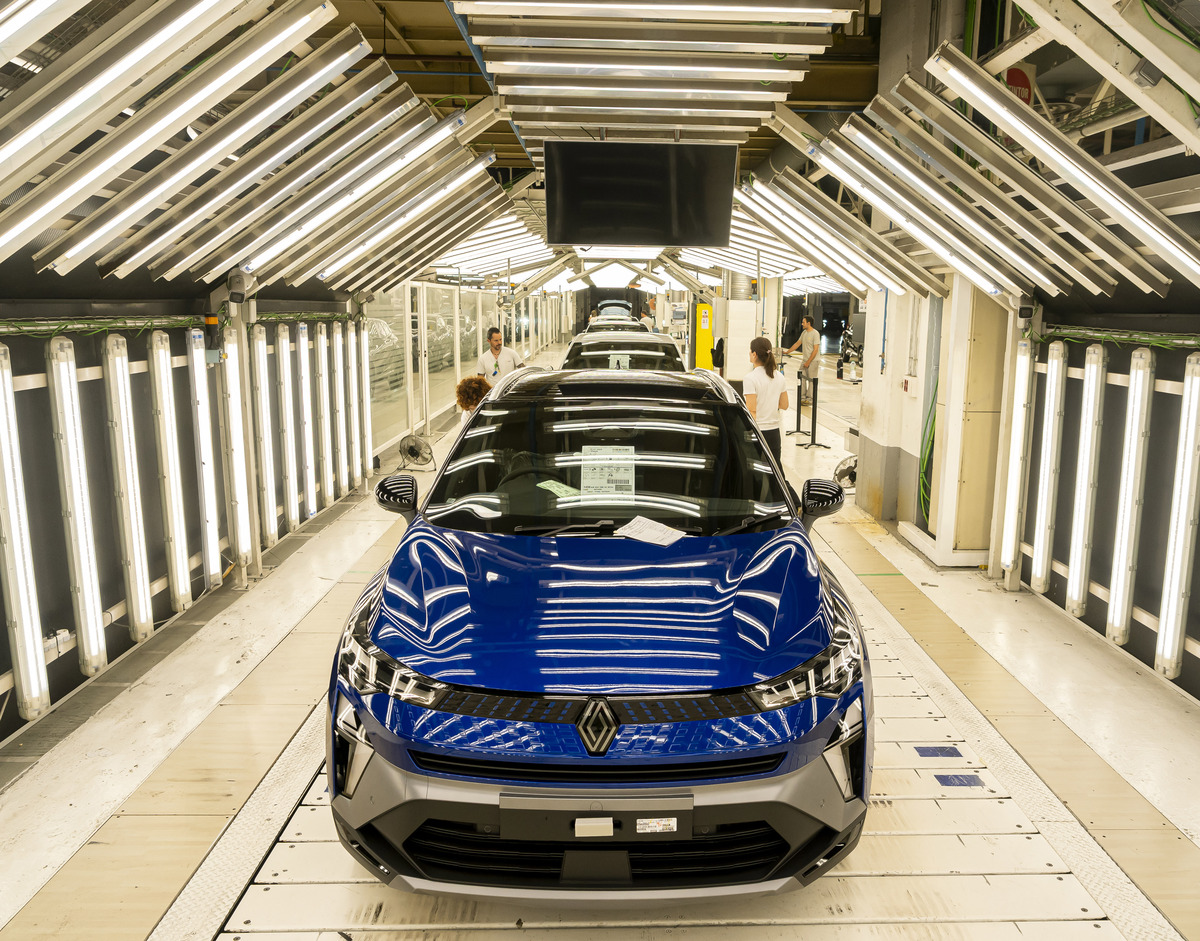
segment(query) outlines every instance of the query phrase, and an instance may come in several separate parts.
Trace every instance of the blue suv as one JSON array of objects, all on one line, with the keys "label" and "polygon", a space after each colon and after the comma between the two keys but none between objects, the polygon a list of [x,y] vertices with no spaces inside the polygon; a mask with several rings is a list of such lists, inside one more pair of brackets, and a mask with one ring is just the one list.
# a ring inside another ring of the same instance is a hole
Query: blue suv
[{"label": "blue suv", "polygon": [[525,370],[509,376],[486,397],[463,429],[419,509],[415,478],[400,473],[378,483],[377,499],[411,521],[391,560],[361,595],[340,642],[329,692],[328,783],[337,831],[347,849],[384,882],[407,890],[472,896],[556,900],[697,899],[778,892],[809,883],[851,851],[859,839],[867,807],[872,749],[871,683],[861,630],[846,594],[815,553],[805,526],[842,506],[842,490],[832,482],[810,479],[799,496],[787,483],[729,384],[708,373]]}]

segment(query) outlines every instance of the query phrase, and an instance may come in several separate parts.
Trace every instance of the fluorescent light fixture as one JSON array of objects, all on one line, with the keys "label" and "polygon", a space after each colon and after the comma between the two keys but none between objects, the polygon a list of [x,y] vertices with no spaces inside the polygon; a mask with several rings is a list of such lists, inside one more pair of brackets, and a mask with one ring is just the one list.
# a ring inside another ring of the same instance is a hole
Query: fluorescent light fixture
[{"label": "fluorescent light fixture", "polygon": [[332,428],[331,423],[330,371],[328,329],[326,324],[318,323],[316,329],[315,359],[316,363],[315,373],[317,400],[316,419],[316,427],[319,446],[322,504],[326,508],[336,500],[334,482]]},{"label": "fluorescent light fixture", "polygon": [[297,438],[294,402],[291,340],[290,327],[283,322],[276,325],[275,346],[280,409],[280,444],[285,527],[287,532],[294,532],[299,526],[299,481],[296,456]]},{"label": "fluorescent light fixture", "polygon": [[[251,74],[302,39],[335,14],[332,7],[320,0],[293,0],[243,34],[87,150],[86,156],[71,162],[0,215],[0,258],[7,257],[55,218],[90,197],[112,177],[153,150],[162,139],[235,89]],[[0,145],[0,162],[11,144]],[[203,0],[197,7],[209,5],[217,0]],[[26,139],[27,129],[12,140]]]},{"label": "fluorescent light fixture", "polygon": [[76,362],[72,340],[65,337],[54,337],[47,344],[46,353],[51,412],[67,551],[80,669],[84,675],[90,676],[102,671],[108,662],[104,629],[104,609],[100,598],[98,570],[89,487],[89,467],[82,434],[82,416],[79,397]]},{"label": "fluorescent light fixture", "polygon": [[302,199],[297,207],[273,226],[272,231],[281,233],[252,253],[240,266],[248,274],[280,254],[303,238],[317,231],[360,199],[383,186],[416,159],[452,136],[466,121],[460,114],[443,120],[411,144],[385,160],[371,172],[316,208],[316,204],[327,194],[326,187],[319,187],[310,198]]},{"label": "fluorescent light fixture", "polygon": [[1133,602],[1132,595],[1136,570],[1152,400],[1153,396],[1155,363],[1153,350],[1140,347],[1131,354],[1126,418],[1123,441],[1114,543],[1112,573],[1110,581],[1106,636],[1115,643],[1121,645],[1128,643]]},{"label": "fluorescent light fixture", "polygon": [[926,69],[943,80],[962,97],[987,114],[1043,162],[1052,167],[1070,184],[1110,214],[1127,230],[1157,252],[1160,257],[1194,282],[1200,282],[1200,246],[1165,216],[1029,107],[1023,104],[1002,84],[948,43],[943,43],[926,64]]},{"label": "fluorescent light fixture", "polygon": [[129,633],[134,642],[144,641],[152,635],[154,626],[137,450],[133,412],[128,351],[125,337],[109,334],[104,342],[104,379],[107,401],[110,448],[117,512],[118,532],[122,555]]},{"label": "fluorescent light fixture", "polygon": [[382,243],[392,238],[412,220],[427,211],[482,172],[495,161],[495,152],[489,152],[476,159],[465,169],[448,180],[425,191],[417,201],[395,215],[380,221],[380,225],[366,238],[352,246],[326,264],[316,277],[322,280],[327,279],[354,261],[366,255]]},{"label": "fluorescent light fixture", "polygon": [[69,230],[62,239],[38,253],[38,258],[53,257],[48,266],[61,274],[71,270],[92,252],[168,197],[219,164],[221,160],[282,117],[368,52],[369,47],[356,27],[351,26],[276,79],[186,146],[180,149]]},{"label": "fluorescent light fixture", "polygon": [[[617,99],[623,108],[626,99],[666,102],[707,102],[728,101],[732,103],[785,101],[788,94],[788,83],[736,82],[732,81],[707,83],[690,79],[681,84],[668,84],[671,79],[625,79],[602,77],[589,81],[582,78],[568,80],[540,79],[531,77],[515,80],[499,79],[496,89],[501,96],[522,98],[577,99],[602,99],[611,102]],[[571,104],[571,110],[582,110]]]},{"label": "fluorescent light fixture", "polygon": [[1190,354],[1186,362],[1171,509],[1155,657],[1155,670],[1169,679],[1177,678],[1181,672],[1186,635],[1200,500],[1200,352]]},{"label": "fluorescent light fixture", "polygon": [[[85,5],[88,0],[13,0],[0,11],[0,63],[10,61],[27,68],[17,54],[24,51]],[[31,66],[32,70],[39,71],[36,66]]]},{"label": "fluorescent light fixture", "polygon": [[182,486],[182,465],[179,450],[171,348],[169,335],[160,329],[151,333],[148,350],[148,363],[154,418],[156,448],[169,587],[173,612],[185,611],[192,604],[191,577]]},{"label": "fluorescent light fixture", "polygon": [[670,54],[625,52],[606,53],[595,50],[549,50],[531,54],[504,49],[485,52],[485,68],[495,76],[576,76],[588,79],[610,77],[633,78],[692,78],[700,80],[722,79],[799,82],[803,80],[808,70],[808,58],[803,56],[777,60],[764,57],[734,54],[674,56]]},{"label": "fluorescent light fixture", "polygon": [[19,714],[27,720],[35,719],[49,710],[50,695],[30,533],[30,525],[24,485],[11,359],[8,347],[0,343],[0,526],[6,537],[0,541],[0,584],[3,588],[5,618]]},{"label": "fluorescent light fixture", "polygon": [[882,210],[899,226],[906,230],[988,294],[996,295],[1004,292],[1007,288],[1019,293],[1027,288],[996,269],[957,234],[945,227],[943,221],[903,193],[900,187],[867,164],[847,147],[838,148],[829,139],[838,135],[834,132],[820,146],[826,162],[824,167],[859,191],[862,196]]},{"label": "fluorescent light fixture", "polygon": [[1019,571],[1021,566],[1020,541],[1020,529],[1023,521],[1028,461],[1029,439],[1032,423],[1032,389],[1034,372],[1032,340],[1022,339],[1017,342],[1016,361],[1013,383],[1013,402],[1006,488],[1005,512],[1001,550],[1001,565],[1007,571]]},{"label": "fluorescent light fixture", "polygon": [[314,440],[313,387],[308,324],[300,323],[297,327],[296,351],[297,355],[300,405],[300,425],[301,449],[305,490],[305,503],[306,517],[310,518],[318,512],[316,474],[316,461]]},{"label": "fluorescent light fixture", "polygon": [[[254,241],[230,240],[230,232],[244,233],[256,222],[274,211],[332,166],[341,162],[344,171],[347,155],[355,155],[353,160],[373,142],[382,138],[389,127],[417,108],[419,104],[406,85],[377,101],[332,134],[320,140],[250,192],[244,194],[212,219],[190,234],[183,244],[162,255],[150,269],[154,277],[173,278],[190,267],[195,274],[207,270],[203,281],[223,277]],[[433,117],[425,117],[421,126],[433,126]]]},{"label": "fluorescent light fixture", "polygon": [[187,352],[191,390],[191,402],[200,498],[202,562],[206,583],[206,588],[210,590],[221,585],[223,578],[223,564],[219,543],[219,510],[216,489],[217,469],[212,434],[213,424],[207,372],[206,333],[199,329],[193,329],[188,332]]},{"label": "fluorescent light fixture", "polygon": [[350,450],[349,454],[350,476],[354,487],[361,487],[364,479],[363,470],[363,456],[361,427],[359,415],[359,399],[360,385],[358,373],[358,346],[357,325],[352,321],[346,323],[346,338],[345,342],[346,372],[347,423],[350,437]]},{"label": "fluorescent light fixture", "polygon": [[957,194],[942,187],[939,178],[888,143],[859,116],[852,116],[842,127],[842,133],[916,191],[936,208],[963,227],[965,231],[980,234],[984,245],[1053,296],[1068,290],[1071,283],[1036,258],[1029,249],[992,224],[991,220]]},{"label": "fluorescent light fixture", "polygon": [[269,375],[266,327],[260,323],[250,327],[249,338],[251,350],[251,379],[254,405],[255,427],[255,438],[258,462],[259,506],[264,546],[270,548],[278,543],[279,521],[276,508],[275,464],[272,440],[275,424],[272,420],[271,409],[271,387]]},{"label": "fluorescent light fixture", "polygon": [[458,14],[502,14],[506,16],[555,16],[592,18],[713,20],[760,23],[767,22],[802,23],[847,23],[859,6],[842,0],[837,2],[811,3],[800,0],[793,2],[740,2],[736,0],[683,2],[679,0],[614,0],[512,0],[454,0],[453,7]]},{"label": "fluorescent light fixture", "polygon": [[397,80],[385,62],[377,60],[352,79],[331,91],[286,124],[284,128],[250,150],[236,168],[224,170],[167,210],[99,262],[102,274],[112,274],[122,278],[163,251],[181,242],[185,234],[195,229],[243,191],[264,178],[293,154],[309,145]]},{"label": "fluorescent light fixture", "polygon": [[1092,344],[1086,349],[1080,426],[1066,595],[1066,611],[1077,617],[1082,617],[1086,610],[1090,589],[1090,572],[1093,544],[1093,524],[1103,422],[1103,406],[1107,376],[1107,352],[1102,344]]},{"label": "fluorescent light fixture", "polygon": [[658,257],[665,249],[661,246],[654,247],[629,245],[631,246],[573,246],[576,256],[586,260],[594,259],[618,258],[626,260],[652,260]]},{"label": "fluorescent light fixture", "polygon": [[361,414],[361,430],[363,446],[362,459],[363,477],[369,479],[373,471],[373,442],[372,405],[370,375],[370,344],[368,320],[364,317],[359,334],[359,371]]},{"label": "fluorescent light fixture", "polygon": [[223,377],[225,388],[226,445],[229,475],[229,498],[232,524],[229,542],[235,564],[242,567],[249,566],[253,552],[248,471],[241,380],[241,353],[237,328],[227,326],[222,333],[225,356],[223,363]]},{"label": "fluorescent light fixture", "polygon": [[1056,510],[1058,502],[1058,486],[1060,474],[1063,409],[1067,364],[1065,345],[1062,341],[1054,341],[1048,347],[1042,431],[1037,480],[1038,500],[1035,515],[1032,566],[1030,584],[1032,590],[1043,594],[1049,588]]},{"label": "fluorescent light fixture", "polygon": [[341,321],[335,321],[331,326],[331,345],[332,369],[331,373],[333,389],[334,464],[337,492],[339,497],[348,493],[348,434],[346,408],[345,342]]}]

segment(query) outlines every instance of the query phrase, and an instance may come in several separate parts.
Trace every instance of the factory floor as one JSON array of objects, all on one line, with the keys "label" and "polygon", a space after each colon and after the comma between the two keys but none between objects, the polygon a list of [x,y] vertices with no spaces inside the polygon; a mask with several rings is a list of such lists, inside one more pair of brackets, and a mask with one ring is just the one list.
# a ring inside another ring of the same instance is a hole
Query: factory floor
[{"label": "factory floor", "polygon": [[[338,635],[352,603],[398,541],[404,526],[365,495],[353,495],[313,519],[270,554],[271,570],[251,590],[214,592],[0,753],[0,925],[0,941],[135,939],[272,939],[276,941],[492,941],[496,939],[842,939],[1200,939],[1200,705],[1060,610],[1027,592],[1008,594],[978,571],[938,569],[853,505],[815,525],[813,541],[858,608],[870,645],[877,715],[872,802],[860,846],[830,874],[803,890],[776,897],[632,910],[610,907],[595,911],[414,896],[387,889],[354,862],[336,841],[321,772],[329,670]],[[836,379],[828,356],[822,374],[818,438],[831,449],[804,449],[805,436],[785,437],[784,464],[792,483],[830,474],[843,457],[842,434],[857,413],[858,385]],[[440,462],[450,436],[434,444]],[[434,475],[417,472],[424,488]]]}]

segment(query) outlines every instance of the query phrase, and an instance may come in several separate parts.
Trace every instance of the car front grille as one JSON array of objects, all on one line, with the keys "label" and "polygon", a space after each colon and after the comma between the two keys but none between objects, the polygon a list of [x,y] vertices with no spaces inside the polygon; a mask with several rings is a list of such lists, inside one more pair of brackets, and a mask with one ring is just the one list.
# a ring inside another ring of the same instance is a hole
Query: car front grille
[{"label": "car front grille", "polygon": [[782,763],[785,753],[732,758],[715,761],[675,763],[633,764],[628,762],[555,764],[547,763],[495,761],[487,759],[478,759],[410,750],[409,754],[416,766],[426,772],[465,777],[549,784],[636,784],[703,781],[773,774]]},{"label": "car front grille", "polygon": [[[479,832],[474,825],[431,819],[422,824],[404,843],[404,851],[430,879],[463,884],[521,887],[665,888],[732,885],[755,882],[767,878],[788,853],[788,843],[766,822],[731,823],[713,827],[713,832],[682,840],[591,843],[582,852],[579,843],[515,840]],[[591,879],[570,874],[567,854],[583,852],[590,856],[589,865],[601,872],[628,871],[628,877]]]},{"label": "car front grille", "polygon": [[[660,697],[605,697],[619,724],[652,724],[725,719],[756,714],[763,711],[745,691]],[[454,686],[433,708],[437,711],[482,718],[522,722],[575,724],[588,702],[588,697],[565,697],[476,692]]]}]

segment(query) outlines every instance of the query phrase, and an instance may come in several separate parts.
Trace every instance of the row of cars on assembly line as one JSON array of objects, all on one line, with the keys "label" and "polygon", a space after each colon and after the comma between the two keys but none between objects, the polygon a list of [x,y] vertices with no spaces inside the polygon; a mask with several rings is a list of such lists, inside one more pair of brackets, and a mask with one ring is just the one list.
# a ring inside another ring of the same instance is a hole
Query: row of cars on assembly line
[{"label": "row of cars on assembly line", "polygon": [[605,905],[614,902],[699,900],[780,892],[810,883],[851,851],[861,835],[868,800],[872,751],[871,683],[862,633],[846,593],[815,553],[806,528],[843,505],[840,486],[809,479],[799,493],[788,483],[734,389],[711,371],[687,372],[674,341],[611,309],[571,342],[560,370],[521,369],[499,381],[471,415],[425,495],[409,473],[386,477],[376,487],[377,500],[410,523],[389,563],[372,579],[350,615],[336,657],[329,693],[328,784],[339,839],[361,864],[391,886],[428,893]]}]

